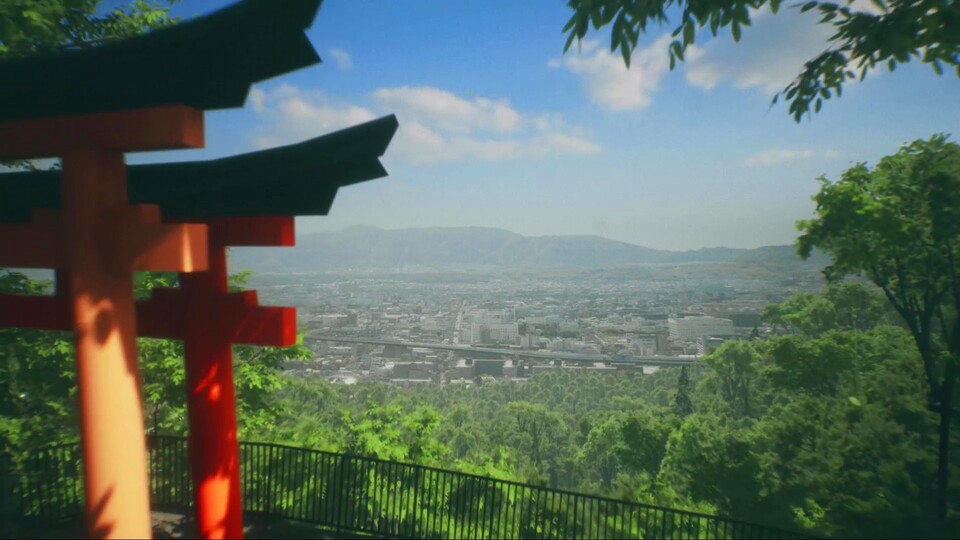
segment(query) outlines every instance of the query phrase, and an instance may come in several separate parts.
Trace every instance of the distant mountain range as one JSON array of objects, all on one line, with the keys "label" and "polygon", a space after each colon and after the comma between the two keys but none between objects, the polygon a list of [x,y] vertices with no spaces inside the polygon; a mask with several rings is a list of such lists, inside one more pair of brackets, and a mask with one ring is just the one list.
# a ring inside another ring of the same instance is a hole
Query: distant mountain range
[{"label": "distant mountain range", "polygon": [[636,264],[735,263],[774,265],[826,265],[830,260],[820,253],[805,262],[798,257],[793,246],[770,246],[753,249],[713,248],[685,251],[658,250],[591,235],[525,236],[502,229],[481,227],[423,228],[387,230],[369,226],[355,226],[339,231],[316,233],[299,237],[296,248],[237,248],[231,251],[232,268],[266,272],[301,272],[357,268],[380,269],[406,267],[449,268],[460,267],[605,267]]}]

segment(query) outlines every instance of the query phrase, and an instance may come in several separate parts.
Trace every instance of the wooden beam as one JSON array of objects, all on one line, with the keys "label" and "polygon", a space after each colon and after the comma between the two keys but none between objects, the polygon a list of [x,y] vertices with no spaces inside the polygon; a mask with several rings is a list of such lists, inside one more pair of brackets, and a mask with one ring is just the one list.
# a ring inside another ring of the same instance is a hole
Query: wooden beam
[{"label": "wooden beam", "polygon": [[69,151],[84,148],[95,148],[118,152],[143,151],[167,149],[200,148],[204,147],[204,111],[181,105],[168,105],[142,109],[133,109],[65,117],[46,118],[0,122],[0,157],[7,159],[23,159],[60,156]]}]

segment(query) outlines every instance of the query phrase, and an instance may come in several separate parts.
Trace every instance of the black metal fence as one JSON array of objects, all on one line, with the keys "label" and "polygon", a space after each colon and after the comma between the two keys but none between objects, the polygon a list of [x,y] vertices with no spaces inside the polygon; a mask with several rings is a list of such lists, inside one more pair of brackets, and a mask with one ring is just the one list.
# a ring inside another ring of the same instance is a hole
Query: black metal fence
[{"label": "black metal fence", "polygon": [[[269,517],[312,523],[338,531],[408,538],[563,538],[800,538],[799,534],[715,516],[622,501],[421,466],[264,443],[240,443],[241,475],[244,511]],[[45,448],[29,455],[17,466],[17,476],[7,476],[4,508],[16,516],[48,520],[80,517],[83,497],[79,444],[69,444]],[[186,439],[157,436],[148,438],[150,479],[153,505],[158,508],[186,509],[193,504]]]}]

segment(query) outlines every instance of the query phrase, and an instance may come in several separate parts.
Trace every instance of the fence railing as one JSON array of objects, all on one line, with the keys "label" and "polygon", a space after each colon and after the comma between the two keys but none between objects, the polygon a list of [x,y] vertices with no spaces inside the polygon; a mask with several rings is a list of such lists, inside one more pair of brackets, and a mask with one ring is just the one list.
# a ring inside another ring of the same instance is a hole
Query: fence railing
[{"label": "fence railing", "polygon": [[[244,511],[269,517],[311,523],[339,531],[409,538],[732,538],[801,538],[796,533],[726,518],[588,495],[428,467],[271,444],[246,442],[240,444],[241,478]],[[7,475],[3,488],[4,508],[14,517],[49,520],[80,517],[83,499],[82,476],[79,444],[51,446],[32,453],[17,466],[17,475]],[[148,438],[150,482],[154,507],[185,509],[193,505],[186,439],[153,435]]]}]

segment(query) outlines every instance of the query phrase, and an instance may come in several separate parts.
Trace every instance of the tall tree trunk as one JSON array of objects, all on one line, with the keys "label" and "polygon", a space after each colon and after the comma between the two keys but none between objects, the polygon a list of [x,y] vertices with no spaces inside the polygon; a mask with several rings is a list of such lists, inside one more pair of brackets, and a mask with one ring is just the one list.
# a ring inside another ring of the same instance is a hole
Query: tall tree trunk
[{"label": "tall tree trunk", "polygon": [[950,464],[949,456],[950,444],[950,437],[953,401],[952,397],[955,386],[956,373],[955,364],[951,357],[946,368],[944,380],[941,387],[939,439],[938,466],[938,492],[937,496],[938,516],[941,520],[946,520],[948,511],[949,468]]}]

